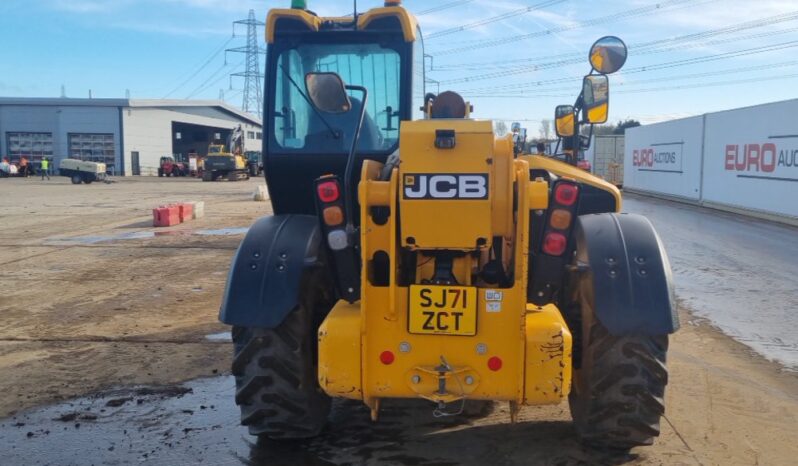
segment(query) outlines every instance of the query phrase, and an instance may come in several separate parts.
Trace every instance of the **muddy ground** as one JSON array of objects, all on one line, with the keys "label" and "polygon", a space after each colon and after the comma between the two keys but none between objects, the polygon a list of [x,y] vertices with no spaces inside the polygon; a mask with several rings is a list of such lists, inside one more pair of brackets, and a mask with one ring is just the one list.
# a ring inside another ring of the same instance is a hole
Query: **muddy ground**
[{"label": "muddy ground", "polygon": [[[215,318],[230,258],[251,220],[270,211],[268,205],[249,200],[258,182],[206,183],[188,179],[135,179],[108,185],[74,186],[56,177],[50,183],[37,180],[0,180],[0,371],[0,464],[35,464],[351,464],[793,464],[798,454],[798,375],[764,359],[682,309],[683,329],[671,340],[670,377],[661,436],[653,447],[635,449],[627,455],[615,456],[583,449],[576,443],[566,405],[522,409],[519,423],[511,426],[506,404],[470,403],[464,416],[436,420],[428,403],[386,402],[380,423],[370,423],[367,410],[353,402],[336,403],[329,430],[316,440],[282,445],[255,441],[238,425],[228,368],[231,348]],[[161,202],[199,199],[206,202],[206,218],[151,234],[148,210]],[[695,242],[712,241],[712,232],[695,231]],[[644,208],[653,201],[637,200]]]}]

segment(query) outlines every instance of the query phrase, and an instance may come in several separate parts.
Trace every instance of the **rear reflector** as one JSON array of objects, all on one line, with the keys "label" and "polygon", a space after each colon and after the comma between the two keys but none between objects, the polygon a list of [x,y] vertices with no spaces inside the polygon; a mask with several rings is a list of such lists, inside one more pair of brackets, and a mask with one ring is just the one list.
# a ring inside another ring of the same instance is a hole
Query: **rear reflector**
[{"label": "rear reflector", "polygon": [[498,357],[494,356],[494,357],[489,358],[488,363],[487,361],[488,368],[492,371],[497,371],[501,369],[503,364],[502,360]]},{"label": "rear reflector", "polygon": [[345,249],[348,245],[348,240],[346,231],[342,229],[338,229],[329,232],[327,238],[329,247],[335,251],[339,251]]},{"label": "rear reflector", "polygon": [[337,182],[333,181],[328,181],[317,184],[317,190],[319,198],[322,202],[327,203],[334,202],[339,199],[340,194],[339,189]]},{"label": "rear reflector", "polygon": [[387,351],[383,351],[380,355],[380,360],[383,364],[388,365],[392,364],[393,363],[395,359],[395,354],[390,351],[385,350]]},{"label": "rear reflector", "polygon": [[552,213],[550,219],[550,225],[554,228],[561,230],[566,230],[570,226],[572,218],[572,214],[568,211],[563,209],[555,209]]},{"label": "rear reflector", "polygon": [[336,226],[341,225],[344,221],[344,215],[342,209],[338,206],[333,206],[323,209],[323,215],[324,223],[329,226]]},{"label": "rear reflector", "polygon": [[555,189],[555,201],[559,204],[563,206],[569,206],[573,205],[576,201],[578,196],[578,186],[570,183],[564,183],[560,182],[562,183],[558,183]]},{"label": "rear reflector", "polygon": [[543,249],[542,247],[544,253],[552,256],[560,256],[564,253],[567,246],[567,239],[562,233],[554,232],[548,232],[544,238]]}]

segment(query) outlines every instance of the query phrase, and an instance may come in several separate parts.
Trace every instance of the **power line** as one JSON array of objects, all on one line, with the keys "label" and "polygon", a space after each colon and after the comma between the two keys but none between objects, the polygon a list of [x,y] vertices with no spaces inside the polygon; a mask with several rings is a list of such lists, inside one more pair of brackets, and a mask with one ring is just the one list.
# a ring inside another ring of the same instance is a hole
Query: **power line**
[{"label": "power line", "polygon": [[231,37],[205,61],[201,64],[199,68],[195,71],[186,79],[173,89],[169,92],[162,98],[166,99],[167,98],[182,88],[192,80],[210,64],[218,55],[224,51],[226,46],[234,39]]},{"label": "power line", "polygon": [[[772,16],[715,29],[641,43],[629,45],[629,51],[635,55],[672,50],[664,47],[669,45],[680,48],[686,47],[682,43],[689,44],[693,42],[692,46],[713,45],[720,42],[708,43],[699,43],[695,41],[716,36],[732,34],[752,29],[798,20],[798,11],[788,13]],[[469,70],[483,70],[487,68],[510,69],[518,69],[518,64],[525,63],[538,63],[545,60],[559,60],[579,58],[581,60],[585,55],[581,53],[568,53],[550,56],[509,60],[442,65],[436,65],[434,71],[448,71],[460,69]],[[728,39],[728,41],[732,41],[763,37],[796,31],[794,29],[768,31],[762,34]]]},{"label": "power line", "polygon": [[[781,50],[791,48],[798,46],[798,40],[734,51],[667,62],[658,64],[642,66],[624,70],[622,74],[625,75],[648,71],[653,71],[675,67],[702,63],[755,54]],[[532,82],[492,86],[486,89],[493,90],[504,89],[502,90],[518,89],[565,82],[573,82],[574,78],[559,78]],[[449,80],[441,83],[465,82],[469,81]]]},{"label": "power line", "polygon": [[[680,85],[638,89],[632,89],[615,91],[616,94],[625,94],[657,92],[672,90],[680,90],[722,86],[731,85],[757,83],[785,79],[798,78],[798,73],[791,74],[734,80]],[[546,97],[559,98],[573,97],[569,94],[537,96],[525,95],[496,95],[469,95],[468,98],[499,98],[526,99]]]},{"label": "power line", "polygon": [[464,0],[460,1],[456,1],[434,7],[424,10],[415,13],[416,16],[420,16],[429,14],[434,13],[455,7],[459,7],[469,3],[471,3],[475,0]]},{"label": "power line", "polygon": [[189,99],[200,93],[205,90],[207,84],[216,77],[230,65],[228,63],[224,63],[223,65],[218,68],[204,81],[200,84],[192,91],[186,95],[185,99]]},{"label": "power line", "polygon": [[586,27],[595,26],[648,15],[655,13],[667,8],[686,7],[715,2],[719,0],[667,0],[656,4],[624,11],[572,24],[526,34],[521,34],[502,38],[481,40],[474,43],[434,53],[435,57],[471,51],[478,49],[498,46],[532,38],[550,35]]},{"label": "power line", "polygon": [[[499,78],[528,72],[554,68],[570,64],[580,63],[585,59],[581,57],[576,59],[564,60],[560,62],[554,62],[546,64],[537,65],[532,69],[527,68],[502,72],[496,72],[489,75],[483,75],[472,77],[441,81],[445,84],[450,84],[460,82],[469,82],[491,78]],[[682,50],[689,48],[710,46],[715,45],[724,44],[741,40],[746,40],[765,37],[798,31],[798,27],[786,30],[772,31],[722,40],[711,41],[689,45],[683,45],[676,48],[666,48],[645,50],[640,52],[635,52],[635,56],[648,54],[668,52],[675,49]],[[507,85],[491,86],[486,89],[507,88],[518,87],[520,84],[505,84]]]},{"label": "power line", "polygon": [[[189,99],[195,96],[204,92],[208,89],[216,85],[223,79],[229,76],[226,74],[218,75],[221,73],[231,65],[226,63],[219,68],[201,84],[191,93],[185,99]],[[245,59],[233,66],[233,69],[236,69],[241,66],[245,63],[246,59]]]},{"label": "power line", "polygon": [[[624,88],[644,84],[660,82],[668,82],[734,74],[761,71],[769,71],[779,68],[783,68],[798,65],[798,60],[790,60],[781,62],[719,70],[715,71],[689,74],[683,75],[669,76],[619,83],[614,85]],[[575,90],[573,86],[565,87],[525,90],[520,90],[513,95],[525,96],[534,95],[539,92],[551,93],[554,92],[567,92]],[[495,95],[484,91],[480,92],[477,90],[466,90],[462,92],[468,96],[482,96]]]},{"label": "power line", "polygon": [[448,35],[464,31],[507,19],[512,18],[534,11],[544,9],[564,2],[568,0],[546,0],[538,4],[518,9],[489,18],[439,31],[431,34],[424,39],[427,40],[433,40]]},{"label": "power line", "polygon": [[625,94],[649,92],[652,92],[664,90],[677,90],[710,87],[741,84],[765,82],[768,81],[785,79],[798,77],[798,73],[794,73],[777,76],[769,76],[727,81],[720,81],[704,83],[688,84],[683,85],[644,89],[633,89],[616,91],[616,93]]}]

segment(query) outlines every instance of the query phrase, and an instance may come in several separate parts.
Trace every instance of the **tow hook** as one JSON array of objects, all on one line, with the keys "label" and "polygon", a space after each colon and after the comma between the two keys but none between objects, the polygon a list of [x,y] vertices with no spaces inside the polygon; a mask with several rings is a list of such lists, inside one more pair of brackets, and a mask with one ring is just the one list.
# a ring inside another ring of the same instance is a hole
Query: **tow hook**
[{"label": "tow hook", "polygon": [[[438,395],[446,395],[446,374],[449,369],[447,364],[445,365],[443,357],[441,357],[442,363],[441,365],[435,368],[438,372]],[[438,401],[438,405],[437,410],[441,411],[445,410],[446,406],[446,402],[442,401]]]},{"label": "tow hook", "polygon": [[[438,395],[444,395],[447,393],[446,388],[446,373],[452,369],[445,362],[445,358],[441,357],[442,364],[435,368],[438,373]],[[439,401],[439,407],[446,404]]]}]

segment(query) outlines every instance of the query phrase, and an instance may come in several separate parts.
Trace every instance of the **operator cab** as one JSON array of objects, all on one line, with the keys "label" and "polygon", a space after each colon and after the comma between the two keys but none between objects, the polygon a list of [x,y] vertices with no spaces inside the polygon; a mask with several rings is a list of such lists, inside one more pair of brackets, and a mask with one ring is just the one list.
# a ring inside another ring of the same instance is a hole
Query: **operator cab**
[{"label": "operator cab", "polygon": [[265,87],[264,136],[264,168],[275,214],[315,214],[314,181],[323,175],[333,174],[343,178],[348,153],[363,102],[358,94],[350,95],[351,111],[333,114],[319,112],[311,103],[305,87],[305,78],[308,73],[336,73],[348,84],[368,88],[368,96],[363,123],[358,143],[354,187],[359,181],[359,167],[366,158],[383,162],[398,150],[400,122],[422,118],[421,109],[424,103],[424,63],[421,33],[414,18],[395,1],[386,2],[386,6],[343,18],[321,18],[307,9],[304,1],[295,0],[291,9],[271,10],[267,20],[267,57]]}]

